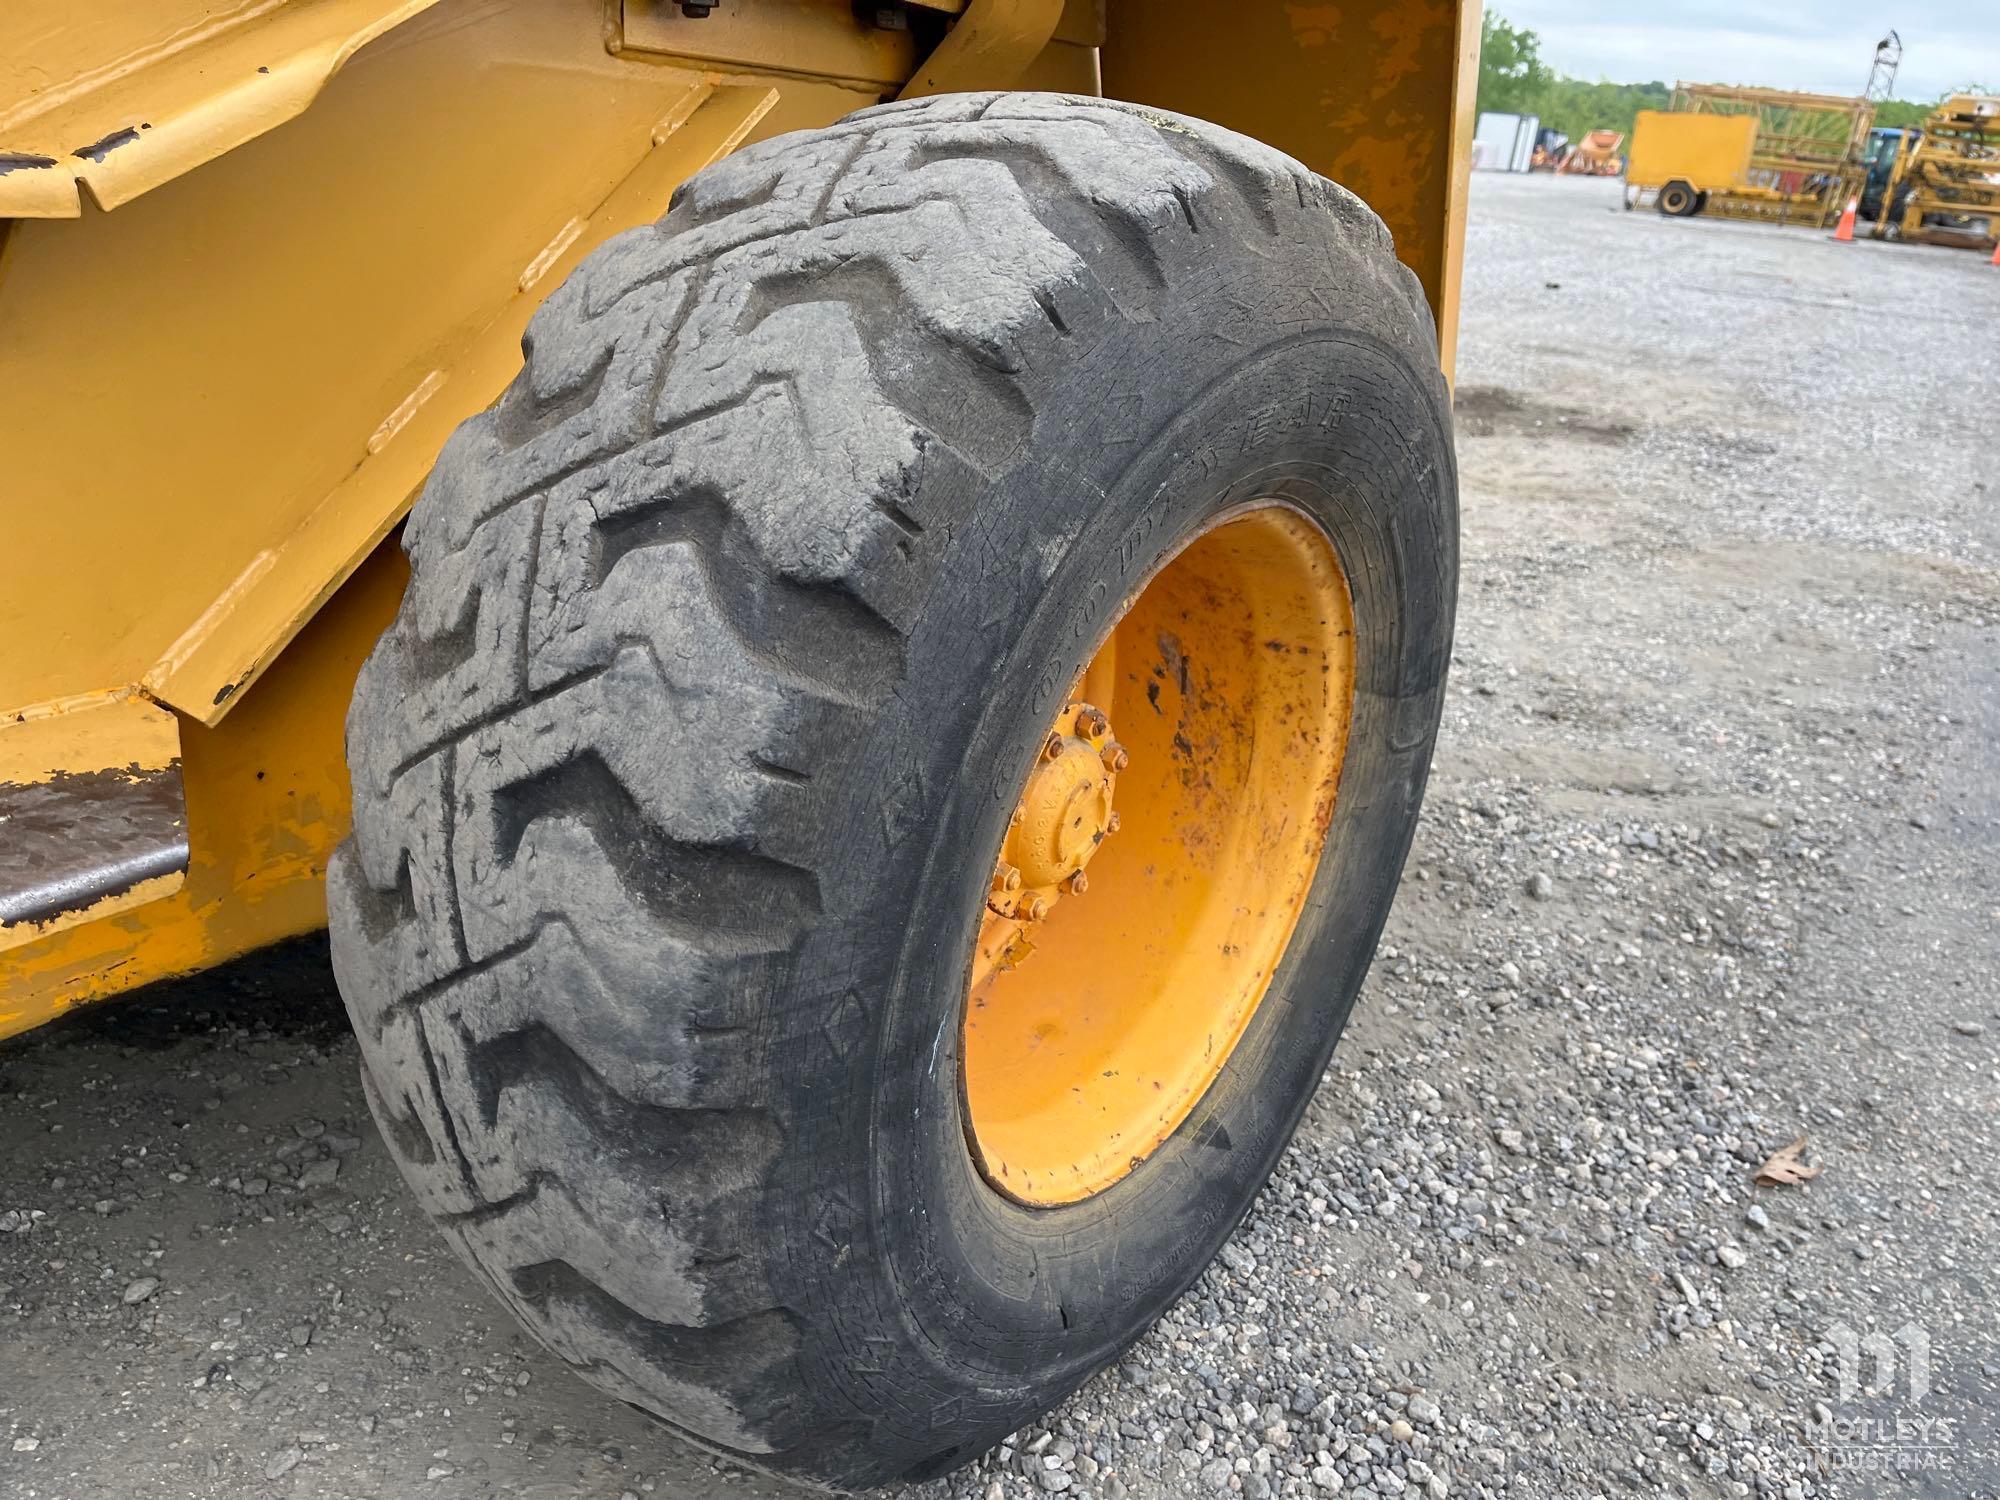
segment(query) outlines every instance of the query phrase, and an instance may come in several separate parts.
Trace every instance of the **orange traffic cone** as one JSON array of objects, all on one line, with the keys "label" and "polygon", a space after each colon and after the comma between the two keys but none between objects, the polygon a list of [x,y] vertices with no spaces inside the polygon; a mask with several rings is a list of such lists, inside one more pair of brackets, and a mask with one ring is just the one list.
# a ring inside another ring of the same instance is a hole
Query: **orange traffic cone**
[{"label": "orange traffic cone", "polygon": [[2000,240],[1996,240],[1995,251],[1991,263],[1996,266],[2000,266]]},{"label": "orange traffic cone", "polygon": [[1858,208],[1858,199],[1850,199],[1839,220],[1833,239],[1839,242],[1853,242]]}]

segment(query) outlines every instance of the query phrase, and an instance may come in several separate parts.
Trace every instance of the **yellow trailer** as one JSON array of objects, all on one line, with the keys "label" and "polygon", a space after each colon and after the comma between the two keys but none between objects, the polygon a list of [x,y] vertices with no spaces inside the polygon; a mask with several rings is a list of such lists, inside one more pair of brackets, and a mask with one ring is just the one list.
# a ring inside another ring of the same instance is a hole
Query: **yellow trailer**
[{"label": "yellow trailer", "polygon": [[1697,214],[1824,227],[1858,194],[1874,105],[1870,99],[1719,85],[1679,83],[1668,111],[1641,111],[1636,118],[1627,177],[1627,207],[1648,202],[1668,216],[1685,217]]},{"label": "yellow trailer", "polygon": [[1756,138],[1756,119],[1746,115],[1699,115],[1646,110],[1637,114],[1626,172],[1628,201],[1636,201],[1636,194],[1651,194],[1662,212],[1680,217],[1699,210],[1702,193],[1746,189],[1750,184],[1750,164]]},{"label": "yellow trailer", "polygon": [[1319,1079],[1371,956],[1420,807],[1450,651],[1458,536],[1448,401],[1480,18],[1472,0],[1230,10],[1186,0],[189,0],[110,8],[21,0],[0,19],[0,1032],[326,924],[382,1135],[428,1213],[532,1331],[587,1378],[701,1443],[777,1471],[841,1486],[923,1477],[966,1462],[1116,1356],[1202,1270],[1271,1168]]}]

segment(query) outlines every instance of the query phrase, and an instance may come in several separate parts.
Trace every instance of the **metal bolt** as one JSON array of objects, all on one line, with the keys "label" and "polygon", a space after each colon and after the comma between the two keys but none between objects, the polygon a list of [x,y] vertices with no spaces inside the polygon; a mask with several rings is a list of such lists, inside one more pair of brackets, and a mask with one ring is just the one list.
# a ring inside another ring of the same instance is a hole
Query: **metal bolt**
[{"label": "metal bolt", "polygon": [[1083,895],[1088,887],[1087,877],[1084,871],[1078,870],[1071,875],[1067,882],[1067,888],[1070,893],[1076,895]]},{"label": "metal bolt", "polygon": [[1002,861],[996,869],[993,878],[993,888],[997,891],[1011,892],[1019,890],[1022,884],[1022,873],[1015,867]]},{"label": "metal bolt", "polygon": [[1129,757],[1123,747],[1114,742],[1105,747],[1102,756],[1106,768],[1114,774],[1121,772],[1129,765]]},{"label": "metal bolt", "polygon": [[1109,726],[1107,717],[1100,711],[1094,708],[1088,708],[1079,713],[1075,725],[1076,732],[1079,736],[1087,739],[1101,736],[1108,732]]},{"label": "metal bolt", "polygon": [[1050,911],[1050,904],[1046,898],[1039,894],[1030,894],[1017,908],[1017,915],[1031,922],[1042,920]]},{"label": "metal bolt", "polygon": [[1043,757],[1050,760],[1058,759],[1064,752],[1064,740],[1062,736],[1052,732],[1043,746]]}]

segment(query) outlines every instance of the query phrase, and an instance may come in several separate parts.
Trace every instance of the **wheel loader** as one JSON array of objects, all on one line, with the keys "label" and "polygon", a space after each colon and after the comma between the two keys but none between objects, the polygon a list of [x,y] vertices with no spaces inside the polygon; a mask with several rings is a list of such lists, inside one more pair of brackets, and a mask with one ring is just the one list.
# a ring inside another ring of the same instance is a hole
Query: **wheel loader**
[{"label": "wheel loader", "polygon": [[1369,0],[1339,8],[1162,0],[164,0],[143,8],[19,0],[0,20],[0,1034],[326,926],[379,1132],[425,1211],[495,1294],[579,1375],[704,1447],[798,1480],[854,1489],[948,1472],[1045,1410],[1134,1342],[1213,1257],[1275,1164],[1324,1070],[1372,955],[1418,818],[1451,647],[1458,531],[1448,399],[1479,19],[1472,0]]}]

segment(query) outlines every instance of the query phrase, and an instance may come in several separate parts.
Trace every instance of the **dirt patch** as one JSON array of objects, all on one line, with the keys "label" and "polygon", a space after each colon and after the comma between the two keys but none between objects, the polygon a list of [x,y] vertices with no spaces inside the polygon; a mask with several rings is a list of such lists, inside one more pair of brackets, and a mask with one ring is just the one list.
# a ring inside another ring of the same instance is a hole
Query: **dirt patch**
[{"label": "dirt patch", "polygon": [[1463,437],[1530,436],[1568,437],[1599,444],[1614,445],[1626,443],[1636,432],[1635,424],[1579,409],[1523,396],[1517,392],[1494,386],[1461,386],[1453,402],[1458,436]]}]

